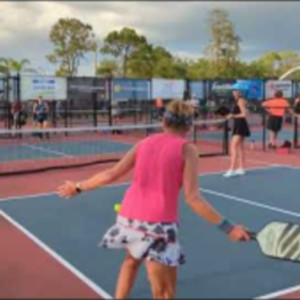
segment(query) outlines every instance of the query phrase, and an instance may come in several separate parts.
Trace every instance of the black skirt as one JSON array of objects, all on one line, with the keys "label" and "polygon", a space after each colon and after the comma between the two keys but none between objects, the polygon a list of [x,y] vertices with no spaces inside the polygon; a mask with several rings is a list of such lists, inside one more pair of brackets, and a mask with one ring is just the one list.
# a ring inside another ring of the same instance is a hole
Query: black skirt
[{"label": "black skirt", "polygon": [[267,129],[274,132],[278,133],[281,129],[282,128],[283,118],[278,116],[269,116],[267,124]]},{"label": "black skirt", "polygon": [[232,135],[237,135],[243,137],[249,137],[251,134],[248,124],[247,120],[244,118],[238,118],[234,119]]}]

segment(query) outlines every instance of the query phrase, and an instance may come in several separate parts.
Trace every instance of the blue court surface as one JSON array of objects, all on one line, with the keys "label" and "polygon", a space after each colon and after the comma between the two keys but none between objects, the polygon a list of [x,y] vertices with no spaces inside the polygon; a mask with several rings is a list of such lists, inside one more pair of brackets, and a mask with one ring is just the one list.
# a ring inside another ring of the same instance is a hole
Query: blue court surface
[{"label": "blue court surface", "polygon": [[[97,245],[107,228],[113,224],[116,216],[113,210],[114,203],[119,202],[128,184],[111,186],[83,194],[73,199],[65,200],[53,194],[29,197],[25,199],[0,200],[0,209],[6,213],[54,251],[109,294],[113,295],[117,276],[124,251],[100,249]],[[271,259],[262,255],[256,242],[231,243],[226,236],[194,214],[184,202],[182,196],[180,201],[181,213],[181,239],[187,258],[187,264],[179,268],[178,297],[203,298],[253,298],[300,284],[300,264]],[[199,183],[204,196],[224,215],[256,232],[269,221],[278,220],[300,223],[300,197],[297,193],[299,183],[300,169],[280,166],[274,166],[249,170],[246,176],[227,179],[223,178],[220,173],[205,174],[199,177]],[[151,297],[150,291],[143,266],[132,294],[132,298],[143,297]]]},{"label": "blue court surface", "polygon": [[[286,140],[293,141],[294,135],[294,131],[291,129],[283,129],[283,130],[279,132],[278,137],[279,140]],[[222,139],[223,133],[221,132],[208,132],[206,133],[201,133],[203,137],[204,138],[210,140],[220,140]],[[262,130],[257,130],[259,131],[253,130],[252,131],[250,127],[251,132],[251,136],[248,139],[256,142],[262,142],[263,138],[263,135]],[[266,137],[267,137],[267,139],[269,134],[267,130]]]},{"label": "blue court surface", "polygon": [[100,140],[98,141],[92,141],[70,142],[65,141],[59,142],[42,142],[35,144],[28,144],[24,143],[16,146],[7,145],[3,146],[0,146],[0,162],[14,161],[19,160],[28,160],[69,157],[74,157],[99,154],[123,153],[131,148],[131,144],[129,143],[106,140]]}]

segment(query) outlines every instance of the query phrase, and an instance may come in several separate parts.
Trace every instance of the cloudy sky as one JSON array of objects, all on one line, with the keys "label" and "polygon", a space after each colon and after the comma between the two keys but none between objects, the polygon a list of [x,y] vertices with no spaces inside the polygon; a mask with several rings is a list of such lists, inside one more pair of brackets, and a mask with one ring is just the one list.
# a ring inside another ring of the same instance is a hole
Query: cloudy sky
[{"label": "cloudy sky", "polygon": [[[203,49],[209,41],[209,29],[207,25],[207,21],[210,10],[215,7],[220,7],[226,9],[235,25],[236,31],[241,38],[241,59],[248,61],[270,50],[291,50],[300,51],[299,38],[300,20],[299,16],[300,2],[220,2],[216,1],[208,2],[120,2],[113,1],[101,2],[39,2],[23,1],[25,2],[0,2],[0,57],[12,57],[16,59],[26,58],[30,59],[33,68],[39,68],[42,72],[53,73],[54,67],[46,61],[45,56],[51,53],[52,46],[49,40],[49,33],[52,26],[59,18],[74,17],[92,25],[94,31],[99,42],[111,31],[120,29],[125,26],[135,28],[138,33],[145,35],[152,44],[164,46],[174,54],[184,57],[196,58],[202,55]],[[80,75],[92,75],[93,69],[93,57],[91,54],[82,64],[80,68]]]}]

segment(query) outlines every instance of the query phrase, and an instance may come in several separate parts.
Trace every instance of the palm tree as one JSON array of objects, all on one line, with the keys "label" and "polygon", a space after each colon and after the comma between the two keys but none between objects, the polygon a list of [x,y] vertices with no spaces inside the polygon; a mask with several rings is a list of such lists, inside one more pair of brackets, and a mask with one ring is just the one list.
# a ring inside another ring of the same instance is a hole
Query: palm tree
[{"label": "palm tree", "polygon": [[0,58],[0,73],[5,74],[3,75],[9,76],[10,74],[10,69],[8,59],[1,57]]},{"label": "palm tree", "polygon": [[29,64],[30,64],[30,62],[29,60],[24,58],[19,61],[16,60],[12,58],[5,58],[1,57],[0,60],[0,73],[2,73],[8,76],[12,73],[10,72],[19,73],[26,70],[24,67]]},{"label": "palm tree", "polygon": [[25,66],[31,63],[30,62],[29,60],[24,58],[19,61],[15,60],[11,58],[8,58],[8,62],[10,70],[14,72],[19,73],[24,70],[24,66]]}]

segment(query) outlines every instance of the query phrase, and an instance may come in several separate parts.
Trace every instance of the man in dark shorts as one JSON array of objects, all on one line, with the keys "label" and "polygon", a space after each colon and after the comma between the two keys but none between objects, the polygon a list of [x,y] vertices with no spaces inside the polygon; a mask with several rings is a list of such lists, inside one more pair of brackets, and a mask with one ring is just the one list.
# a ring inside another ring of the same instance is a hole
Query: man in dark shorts
[{"label": "man in dark shorts", "polygon": [[47,122],[48,118],[49,108],[46,102],[44,101],[42,96],[39,96],[38,99],[37,103],[34,104],[33,110],[33,114],[35,114],[36,118],[36,120],[38,123],[39,128],[47,128],[48,123]]},{"label": "man in dark shorts", "polygon": [[288,102],[284,97],[283,99],[283,95],[282,91],[278,90],[279,91],[276,91],[273,98],[265,101],[262,105],[265,108],[269,115],[267,123],[267,129],[270,131],[268,147],[271,149],[273,149],[277,148],[276,140],[279,132],[281,131],[283,122],[283,118],[286,112],[288,111],[291,115],[295,115],[291,108],[289,103]]},{"label": "man in dark shorts", "polygon": [[[48,125],[47,119],[48,121],[49,108],[48,104],[44,101],[42,96],[39,96],[38,99],[37,103],[34,104],[33,109],[33,115],[34,115],[36,119],[35,121],[37,124],[39,129],[45,129],[49,126]],[[41,138],[43,138],[43,135],[44,134],[40,133],[37,135]],[[49,134],[47,132],[46,137],[49,138]]]}]

